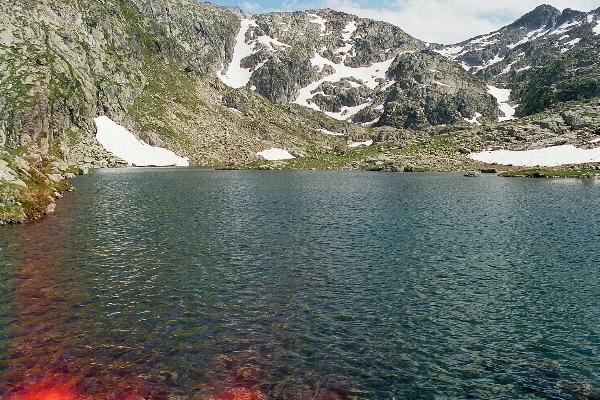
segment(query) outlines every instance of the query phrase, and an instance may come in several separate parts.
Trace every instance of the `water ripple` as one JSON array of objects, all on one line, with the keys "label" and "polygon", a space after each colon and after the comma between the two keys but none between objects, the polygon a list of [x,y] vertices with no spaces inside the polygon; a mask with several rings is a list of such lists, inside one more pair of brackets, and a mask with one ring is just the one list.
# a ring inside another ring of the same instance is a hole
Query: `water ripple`
[{"label": "water ripple", "polygon": [[0,396],[42,389],[50,382],[85,399],[201,399],[334,399],[531,398],[579,399],[600,397],[600,249],[600,212],[597,207],[600,186],[578,181],[532,181],[495,178],[465,179],[458,175],[280,172],[219,172],[188,169],[103,171],[75,182],[79,190],[61,201],[56,214],[37,224],[0,230]]}]

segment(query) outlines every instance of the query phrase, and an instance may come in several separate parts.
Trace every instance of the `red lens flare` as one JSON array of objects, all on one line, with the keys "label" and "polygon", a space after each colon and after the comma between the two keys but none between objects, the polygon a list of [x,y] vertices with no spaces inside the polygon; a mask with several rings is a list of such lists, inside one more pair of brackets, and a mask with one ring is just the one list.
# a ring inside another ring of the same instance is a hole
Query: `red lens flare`
[{"label": "red lens flare", "polygon": [[42,383],[17,393],[8,398],[11,400],[81,400],[81,397],[76,392],[71,385],[56,383]]}]

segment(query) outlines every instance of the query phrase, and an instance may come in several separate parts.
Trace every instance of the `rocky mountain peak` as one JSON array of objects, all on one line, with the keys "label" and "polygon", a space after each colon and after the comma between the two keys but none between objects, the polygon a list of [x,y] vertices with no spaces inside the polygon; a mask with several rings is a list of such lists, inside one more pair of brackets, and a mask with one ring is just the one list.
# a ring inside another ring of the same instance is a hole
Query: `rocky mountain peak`
[{"label": "rocky mountain peak", "polygon": [[531,30],[549,26],[554,24],[561,14],[560,10],[548,4],[544,4],[537,7],[514,22],[508,27],[515,28],[524,28]]},{"label": "rocky mountain peak", "polygon": [[232,6],[223,6],[223,10],[224,9],[230,12],[236,16],[241,19],[248,18],[250,18],[252,15],[246,11],[238,7]]},{"label": "rocky mountain peak", "polygon": [[586,17],[587,13],[576,10],[570,9],[571,8],[568,8],[564,9],[557,21],[557,24],[560,25],[566,22],[568,22],[576,20],[580,20]]}]

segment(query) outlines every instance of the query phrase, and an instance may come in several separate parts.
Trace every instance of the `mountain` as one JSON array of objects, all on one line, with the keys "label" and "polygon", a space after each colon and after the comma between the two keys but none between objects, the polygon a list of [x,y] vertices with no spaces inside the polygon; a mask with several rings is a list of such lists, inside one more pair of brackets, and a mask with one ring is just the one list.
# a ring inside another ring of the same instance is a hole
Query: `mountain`
[{"label": "mountain", "polygon": [[119,161],[104,152],[94,139],[94,118],[105,114],[151,145],[166,147],[200,165],[223,165],[256,161],[258,152],[270,147],[287,147],[292,153],[323,152],[378,135],[370,128],[387,127],[418,130],[467,121],[477,125],[538,112],[555,103],[598,96],[598,54],[600,10],[587,13],[541,6],[500,30],[449,47],[422,42],[393,25],[330,10],[253,15],[192,0],[116,0],[37,1],[5,2],[0,17],[0,146],[7,148],[32,148],[80,164],[113,165]]},{"label": "mountain", "polygon": [[[102,153],[94,139],[94,117],[105,115],[126,126],[149,144],[166,147],[200,165],[221,165],[255,160],[257,152],[273,147],[285,147],[298,154],[308,151],[331,149],[342,140],[314,129],[324,128],[337,132],[355,134],[359,140],[367,135],[362,128],[329,119],[308,110],[294,110],[292,106],[280,106],[255,93],[229,88],[216,79],[215,66],[223,64],[228,54],[233,53],[233,44],[240,25],[239,17],[232,11],[192,0],[173,0],[39,1],[28,0],[20,2],[5,2],[0,19],[0,146],[9,148],[36,147],[38,153],[48,153],[81,165]],[[106,166],[109,160],[100,160],[97,164]]]},{"label": "mountain", "polygon": [[600,60],[598,56],[600,43],[600,8],[587,13],[568,9],[561,11],[549,5],[542,5],[511,24],[491,33],[449,46],[433,45],[435,51],[460,64],[466,70],[483,80],[513,89],[514,93],[512,100],[521,105],[518,109],[517,115],[523,116],[538,112],[557,102],[589,98],[600,95]]},{"label": "mountain", "polygon": [[294,103],[323,112],[331,117],[371,126],[389,125],[399,128],[418,128],[461,121],[480,115],[491,121],[497,120],[498,110],[483,81],[475,79],[454,63],[448,62],[441,56],[428,50],[425,43],[412,37],[397,27],[387,23],[364,19],[332,10],[317,10],[305,12],[272,13],[255,16],[243,16],[240,30],[231,46],[234,50],[228,57],[227,62],[217,74],[223,82],[235,88],[246,87],[279,104]]}]

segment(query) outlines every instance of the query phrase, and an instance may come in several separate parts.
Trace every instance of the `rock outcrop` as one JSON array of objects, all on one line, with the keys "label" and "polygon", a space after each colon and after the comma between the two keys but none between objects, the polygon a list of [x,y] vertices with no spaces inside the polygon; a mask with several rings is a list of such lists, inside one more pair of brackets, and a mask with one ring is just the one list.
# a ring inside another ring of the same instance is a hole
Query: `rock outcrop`
[{"label": "rock outcrop", "polygon": [[600,47],[600,8],[586,13],[570,9],[560,10],[548,5],[542,5],[511,24],[491,33],[449,46],[432,45],[433,50],[461,64],[463,68],[487,82],[512,89],[512,101],[521,105],[516,114],[523,116],[539,112],[559,102],[592,98],[599,95],[600,79],[600,63],[598,55]]}]

